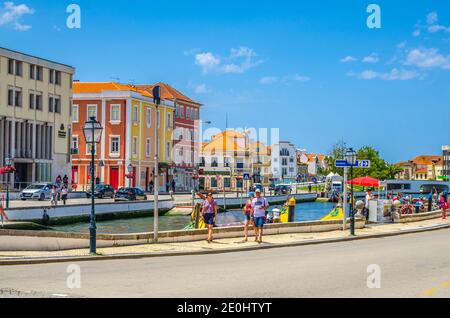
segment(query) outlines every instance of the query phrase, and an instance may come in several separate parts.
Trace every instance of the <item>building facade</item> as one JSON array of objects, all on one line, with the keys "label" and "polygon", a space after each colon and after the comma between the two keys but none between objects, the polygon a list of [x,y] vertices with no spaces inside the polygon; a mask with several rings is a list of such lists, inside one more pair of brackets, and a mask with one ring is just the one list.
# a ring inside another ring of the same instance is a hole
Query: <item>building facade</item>
[{"label": "building facade", "polygon": [[431,155],[423,155],[415,157],[411,160],[395,164],[403,170],[400,173],[396,175],[396,179],[409,180],[437,180],[442,179],[444,172],[443,158],[441,156]]},{"label": "building facade", "polygon": [[[3,48],[0,48],[0,161],[3,166],[6,157],[12,158],[16,171],[10,179],[11,185],[18,189],[23,188],[33,182],[50,182],[58,176],[70,175],[71,166],[70,155],[70,143],[72,132],[70,115],[71,115],[72,79],[75,72],[73,67],[41,58]],[[0,182],[4,185],[7,177],[3,176]]]},{"label": "building facade", "polygon": [[450,145],[448,145],[442,147],[443,155],[442,159],[443,163],[443,169],[442,173],[443,179],[447,180],[448,182],[450,179]]},{"label": "building facade", "polygon": [[153,97],[149,92],[139,89],[134,86],[110,82],[98,82],[94,83],[74,82],[73,110],[72,175],[74,182],[82,189],[89,188],[90,180],[89,168],[91,159],[90,152],[85,142],[82,129],[86,121],[91,117],[95,117],[101,124],[104,129],[101,142],[96,148],[95,163],[96,174],[99,182],[112,185],[115,189],[129,186],[138,187],[144,190],[149,190],[150,184],[154,177],[155,167],[155,127],[158,126],[159,172],[159,188],[162,192],[167,190],[166,186],[169,181],[169,169],[172,159],[173,106],[172,102],[163,100],[158,109],[153,102]]},{"label": "building facade", "polygon": [[297,151],[295,145],[290,142],[284,141],[280,141],[279,143],[272,145],[271,160],[271,166],[272,174],[273,178],[282,181],[291,182],[295,182],[297,178]]},{"label": "building facade", "polygon": [[175,185],[175,190],[180,191],[189,192],[196,187],[196,178],[198,174],[197,168],[199,143],[198,140],[201,104],[193,100],[171,86],[165,83],[158,83],[154,85],[145,85],[139,87],[151,92],[154,86],[159,85],[161,89],[162,98],[173,102],[174,110],[174,127],[172,139],[173,143],[173,163],[171,168],[171,172]]},{"label": "building facade", "polygon": [[[211,137],[211,141],[203,143],[201,147],[199,162],[199,190],[218,192],[227,191],[247,191],[251,183],[251,179],[253,170],[252,164],[252,160],[249,149],[250,141],[247,134],[245,134],[230,130],[227,130]],[[249,180],[244,180],[245,175],[249,176]]]}]

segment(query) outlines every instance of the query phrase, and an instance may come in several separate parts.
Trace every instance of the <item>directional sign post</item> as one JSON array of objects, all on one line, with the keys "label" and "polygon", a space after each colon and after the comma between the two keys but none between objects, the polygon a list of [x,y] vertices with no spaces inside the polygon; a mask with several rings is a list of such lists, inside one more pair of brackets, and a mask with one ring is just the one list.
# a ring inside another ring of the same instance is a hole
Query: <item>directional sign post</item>
[{"label": "directional sign post", "polygon": [[[343,200],[344,198],[343,207],[343,229],[345,232],[346,228],[346,222],[348,213],[347,212],[347,179],[348,169],[349,167],[358,168],[368,169],[371,165],[371,161],[369,160],[356,160],[355,164],[353,165],[345,160],[336,160],[335,163],[335,167],[340,168],[344,168],[344,181]],[[352,195],[353,197],[353,192]]]}]

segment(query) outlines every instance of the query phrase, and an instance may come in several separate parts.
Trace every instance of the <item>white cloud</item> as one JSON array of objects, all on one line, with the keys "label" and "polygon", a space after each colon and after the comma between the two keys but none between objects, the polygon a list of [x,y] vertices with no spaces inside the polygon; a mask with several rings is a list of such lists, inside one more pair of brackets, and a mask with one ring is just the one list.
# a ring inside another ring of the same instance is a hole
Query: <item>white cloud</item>
[{"label": "white cloud", "polygon": [[417,66],[423,68],[435,68],[450,69],[450,55],[445,56],[439,53],[439,50],[435,48],[417,48],[410,51],[407,56],[405,61],[405,65],[412,65]]},{"label": "white cloud", "polygon": [[264,76],[266,77],[262,77],[259,82],[261,83],[259,84],[266,85],[275,83],[279,81],[279,79],[278,77],[268,76]]},{"label": "white cloud", "polygon": [[195,58],[196,62],[195,63],[201,67],[204,74],[210,73],[212,72],[228,74],[241,74],[254,67],[262,63],[263,61],[257,58],[256,52],[249,48],[245,47],[240,47],[236,49],[232,48],[228,57],[222,58],[215,54],[211,52],[201,53],[196,54]]},{"label": "white cloud", "polygon": [[397,48],[400,49],[402,49],[406,47],[407,42],[406,41],[402,41],[404,42],[399,42],[401,43],[397,44]]},{"label": "white cloud", "polygon": [[436,33],[442,31],[448,33],[450,33],[450,28],[449,26],[441,25],[437,22],[439,21],[438,14],[438,13],[434,11],[429,13],[428,13],[426,17],[426,25],[421,25],[420,22],[416,24],[415,28],[416,28],[412,36],[417,37],[421,35],[421,30],[425,30],[429,32],[430,33]]},{"label": "white cloud", "polygon": [[343,58],[339,61],[342,63],[348,63],[352,62],[357,61],[357,59],[351,56],[347,56]]},{"label": "white cloud", "polygon": [[359,78],[366,80],[369,80],[377,78],[379,75],[380,74],[376,72],[371,70],[366,70],[362,72],[359,74]]},{"label": "white cloud", "polygon": [[0,26],[12,25],[15,30],[24,31],[31,29],[32,25],[21,24],[21,20],[24,15],[32,15],[35,11],[31,8],[24,4],[16,5],[12,2],[4,2],[4,7],[0,11]]},{"label": "white cloud", "polygon": [[393,68],[390,72],[386,73],[380,74],[380,78],[383,80],[410,80],[418,78],[421,78],[420,74],[417,71],[413,70],[408,70]]},{"label": "white cloud", "polygon": [[206,94],[211,92],[206,86],[205,84],[199,84],[201,85],[197,85],[194,89],[195,93],[200,94]]},{"label": "white cloud", "polygon": [[221,62],[219,58],[216,57],[213,53],[209,52],[205,53],[202,53],[196,54],[195,59],[195,63],[201,67],[204,74],[206,74],[214,70],[219,66]]},{"label": "white cloud", "polygon": [[306,82],[311,80],[311,78],[307,76],[296,74],[292,75],[288,75],[281,77],[271,76],[267,76],[263,77],[259,80],[260,84],[265,85],[267,85],[280,82],[280,83],[297,82]]},{"label": "white cloud", "polygon": [[304,82],[310,81],[310,77],[297,74],[294,75],[290,77],[293,81],[297,81]]},{"label": "white cloud", "polygon": [[377,54],[375,53],[373,53],[368,56],[363,58],[362,62],[365,63],[377,63],[379,62],[379,58]]},{"label": "white cloud", "polygon": [[438,17],[437,12],[430,12],[427,16],[427,24],[431,25],[436,23],[437,21],[438,23]]},{"label": "white cloud", "polygon": [[[417,71],[413,70],[407,70],[394,68],[388,72],[378,72],[371,70],[366,70],[357,75],[357,77],[363,80],[372,80],[376,79],[390,81],[398,80],[402,81],[415,79],[419,78],[419,79],[423,77]],[[356,76],[352,72],[349,76]]]}]

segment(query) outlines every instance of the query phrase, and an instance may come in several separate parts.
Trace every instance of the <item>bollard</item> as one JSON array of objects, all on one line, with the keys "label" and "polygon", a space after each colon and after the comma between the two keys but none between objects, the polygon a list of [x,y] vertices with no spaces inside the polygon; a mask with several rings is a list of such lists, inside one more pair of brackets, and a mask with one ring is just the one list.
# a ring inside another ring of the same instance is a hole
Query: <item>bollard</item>
[{"label": "bollard", "polygon": [[202,208],[201,204],[197,204],[194,208],[195,222],[195,229],[198,229],[200,217],[201,209],[201,206]]},{"label": "bollard", "polygon": [[296,201],[294,197],[292,197],[288,202],[288,209],[289,207],[288,214],[288,222],[294,222],[295,217],[295,213]]}]

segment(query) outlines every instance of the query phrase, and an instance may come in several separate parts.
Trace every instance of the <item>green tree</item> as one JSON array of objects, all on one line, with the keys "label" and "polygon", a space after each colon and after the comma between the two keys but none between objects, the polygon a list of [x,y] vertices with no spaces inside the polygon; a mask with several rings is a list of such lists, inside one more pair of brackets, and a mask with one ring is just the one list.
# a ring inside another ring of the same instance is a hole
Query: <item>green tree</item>
[{"label": "green tree", "polygon": [[[363,146],[357,152],[357,160],[371,160],[371,167],[367,169],[359,168],[353,170],[353,174],[354,178],[358,177],[367,176],[381,180],[394,179],[396,174],[397,174],[403,170],[397,166],[392,165],[382,158],[377,150],[369,146]],[[335,160],[344,159],[347,148],[346,143],[342,141],[333,145],[329,155],[325,158],[326,166],[325,174],[329,174],[331,172],[343,175],[343,168],[335,168]]]}]

